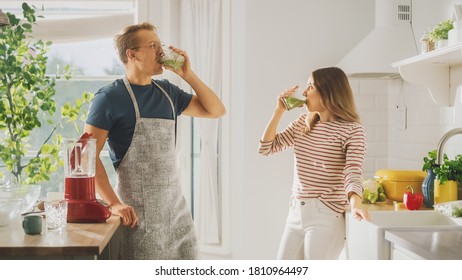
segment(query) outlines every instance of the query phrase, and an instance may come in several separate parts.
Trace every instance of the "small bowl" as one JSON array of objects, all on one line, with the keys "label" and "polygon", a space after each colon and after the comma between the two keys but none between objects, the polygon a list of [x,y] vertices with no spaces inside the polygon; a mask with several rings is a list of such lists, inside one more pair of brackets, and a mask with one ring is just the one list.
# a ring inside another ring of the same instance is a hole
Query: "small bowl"
[{"label": "small bowl", "polygon": [[20,212],[21,208],[23,204],[23,200],[22,199],[14,198],[1,198],[0,196],[0,226],[5,226],[9,224],[15,219],[17,218]]},{"label": "small bowl", "polygon": [[41,186],[39,185],[21,185],[19,188],[27,193],[26,194],[23,198],[23,201],[20,213],[24,213],[26,212],[33,211],[34,206],[37,202],[41,193]]}]

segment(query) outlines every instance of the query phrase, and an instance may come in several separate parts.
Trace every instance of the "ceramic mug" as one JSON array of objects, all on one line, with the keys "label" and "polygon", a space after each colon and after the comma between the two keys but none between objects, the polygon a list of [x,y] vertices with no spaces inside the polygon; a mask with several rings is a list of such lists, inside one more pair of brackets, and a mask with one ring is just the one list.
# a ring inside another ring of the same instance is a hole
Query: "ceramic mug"
[{"label": "ceramic mug", "polygon": [[22,226],[26,234],[30,234],[32,235],[37,234],[41,234],[42,230],[42,217],[40,216],[34,215],[24,216],[22,223]]}]

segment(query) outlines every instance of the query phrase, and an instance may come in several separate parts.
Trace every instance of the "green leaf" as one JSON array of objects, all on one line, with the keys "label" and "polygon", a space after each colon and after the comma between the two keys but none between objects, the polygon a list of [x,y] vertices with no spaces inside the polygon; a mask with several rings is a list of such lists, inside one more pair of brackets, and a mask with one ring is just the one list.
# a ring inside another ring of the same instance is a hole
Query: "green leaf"
[{"label": "green leaf", "polygon": [[[63,166],[63,161],[59,155],[59,149],[63,139],[58,130],[66,123],[72,122],[77,132],[79,132],[87,114],[86,108],[94,94],[83,92],[81,99],[72,100],[62,107],[60,113],[56,114],[57,106],[55,101],[56,89],[56,80],[49,76],[45,75],[48,58],[47,53],[53,43],[49,41],[30,41],[31,31],[35,27],[36,17],[42,17],[37,14],[37,8],[23,3],[23,17],[20,19],[9,13],[10,26],[2,28],[0,32],[0,82],[0,164],[5,166],[3,171],[8,171],[16,178],[25,182],[34,183],[51,179],[51,173],[56,171],[58,166]],[[40,151],[30,157],[31,146],[30,141],[31,133],[38,128],[43,129],[50,129],[49,134],[46,139],[40,139],[44,143],[39,147],[33,148]],[[69,64],[64,69],[64,76],[68,79],[74,70]],[[42,128],[42,118],[47,122]]]},{"label": "green leaf", "polygon": [[439,40],[443,40],[448,39],[448,34],[450,30],[454,28],[452,20],[448,19],[442,21],[435,26],[434,29],[429,32],[429,39],[435,42]]},{"label": "green leaf", "polygon": [[53,145],[48,144],[44,144],[41,149],[42,154],[50,154],[53,150],[54,149]]},{"label": "green leaf", "polygon": [[22,24],[22,27],[27,29],[31,29],[32,27],[33,26],[29,23],[26,23]]}]

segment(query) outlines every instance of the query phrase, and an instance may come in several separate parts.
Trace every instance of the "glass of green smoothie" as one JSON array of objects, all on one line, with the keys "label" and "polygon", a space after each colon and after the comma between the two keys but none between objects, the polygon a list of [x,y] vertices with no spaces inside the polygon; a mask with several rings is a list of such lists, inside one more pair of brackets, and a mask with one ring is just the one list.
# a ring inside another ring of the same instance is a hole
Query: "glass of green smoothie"
[{"label": "glass of green smoothie", "polygon": [[176,52],[170,49],[166,49],[168,50],[164,50],[164,54],[161,59],[161,63],[165,65],[166,66],[173,68],[173,70],[176,70],[182,67],[183,67],[185,59],[183,56]]}]

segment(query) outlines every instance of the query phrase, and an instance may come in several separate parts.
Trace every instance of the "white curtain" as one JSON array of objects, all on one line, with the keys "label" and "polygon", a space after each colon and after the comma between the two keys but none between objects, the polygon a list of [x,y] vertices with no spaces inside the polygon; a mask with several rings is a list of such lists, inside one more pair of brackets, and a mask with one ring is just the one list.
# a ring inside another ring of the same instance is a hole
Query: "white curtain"
[{"label": "white curtain", "polygon": [[[221,81],[222,73],[221,52],[222,46],[221,33],[222,27],[221,23],[222,5],[221,0],[181,0],[181,30],[184,41],[182,43],[190,56],[193,69],[202,80],[213,90],[219,95],[221,91]],[[198,232],[199,242],[207,244],[215,244],[220,242],[219,217],[219,205],[217,179],[217,146],[218,120],[205,119],[201,119],[201,173],[199,189],[196,194],[195,221]]]}]

